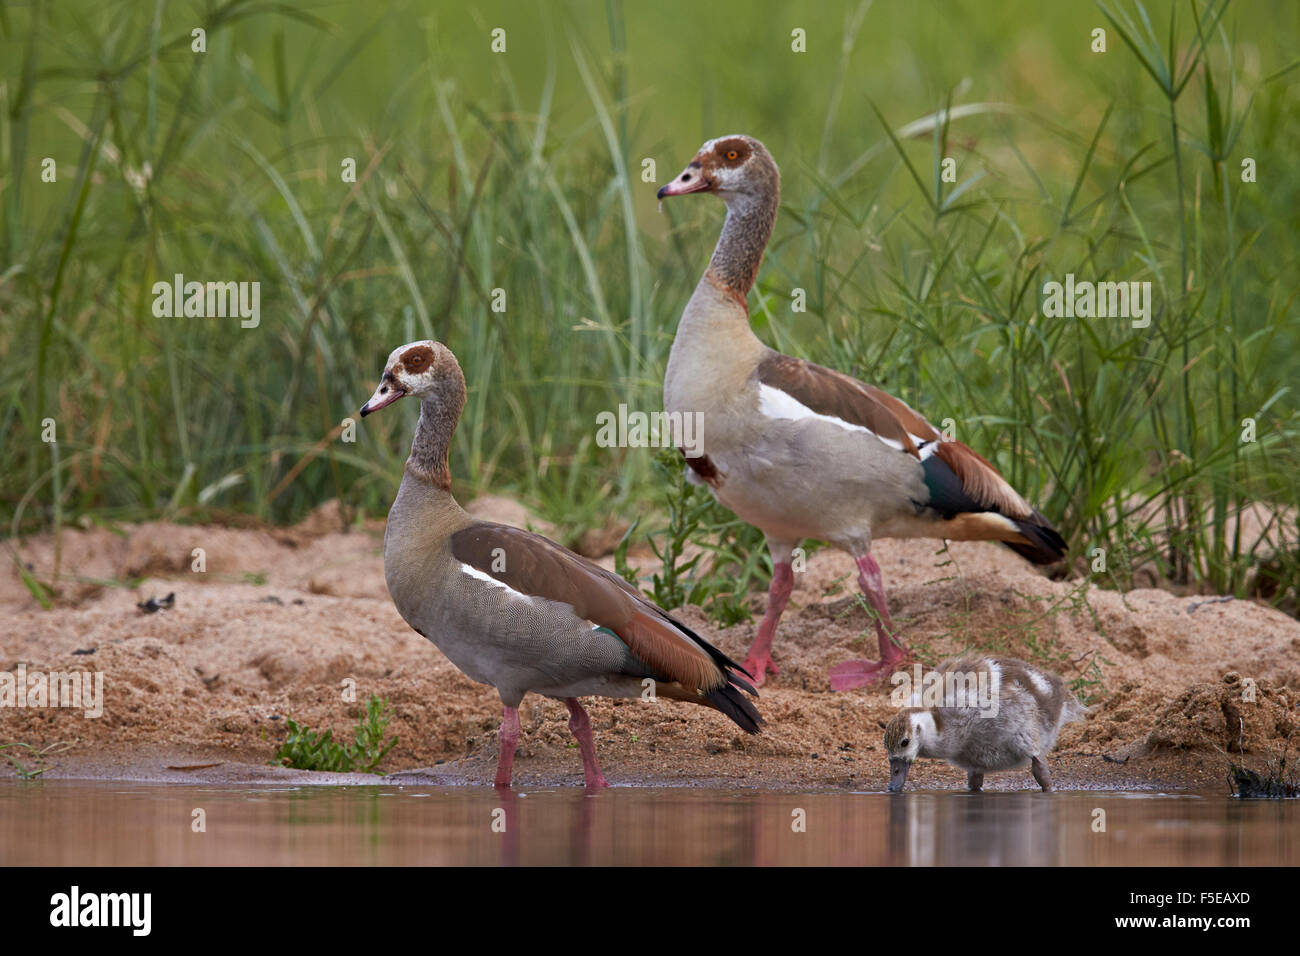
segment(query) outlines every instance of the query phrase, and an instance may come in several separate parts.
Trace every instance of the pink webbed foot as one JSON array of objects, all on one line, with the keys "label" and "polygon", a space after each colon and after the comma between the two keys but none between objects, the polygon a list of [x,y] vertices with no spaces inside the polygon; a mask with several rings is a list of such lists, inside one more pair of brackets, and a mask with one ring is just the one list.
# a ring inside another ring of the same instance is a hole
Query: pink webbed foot
[{"label": "pink webbed foot", "polygon": [[587,789],[596,790],[612,787],[604,777],[598,766],[592,767],[584,768],[585,786]]},{"label": "pink webbed foot", "polygon": [[903,659],[901,655],[896,658],[879,661],[859,660],[848,660],[831,667],[827,673],[832,691],[842,691],[864,686],[885,678],[894,671]]},{"label": "pink webbed foot", "polygon": [[875,613],[874,627],[877,634],[881,657],[880,661],[850,660],[834,666],[827,672],[832,691],[842,691],[870,684],[891,674],[907,657],[906,648],[894,639],[894,627],[888,609],[879,566],[868,553],[855,558],[859,571],[859,582],[865,597]]},{"label": "pink webbed foot", "polygon": [[768,674],[779,675],[779,669],[769,654],[747,656],[742,666],[753,678],[752,682],[755,687],[763,686]]}]

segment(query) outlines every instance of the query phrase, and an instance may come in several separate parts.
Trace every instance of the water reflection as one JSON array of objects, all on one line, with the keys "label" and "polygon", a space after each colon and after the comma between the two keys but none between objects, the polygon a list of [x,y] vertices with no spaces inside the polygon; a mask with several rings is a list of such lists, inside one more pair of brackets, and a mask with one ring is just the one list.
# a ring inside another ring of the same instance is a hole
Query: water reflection
[{"label": "water reflection", "polygon": [[[805,793],[623,788],[592,794],[568,788],[501,793],[485,788],[346,787],[244,788],[110,785],[51,781],[0,784],[0,864],[380,865],[1030,865],[1293,865],[1300,861],[1300,803],[1238,802],[1219,794],[1178,794],[913,791],[898,795],[834,792]],[[194,832],[195,810],[202,810],[206,829]]]}]

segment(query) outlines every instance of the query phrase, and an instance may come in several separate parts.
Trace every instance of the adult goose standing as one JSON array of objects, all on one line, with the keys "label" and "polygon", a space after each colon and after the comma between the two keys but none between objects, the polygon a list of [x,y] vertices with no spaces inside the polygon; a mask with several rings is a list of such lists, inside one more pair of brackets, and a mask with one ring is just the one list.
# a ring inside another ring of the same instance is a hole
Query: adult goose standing
[{"label": "adult goose standing", "polygon": [[623,698],[641,697],[649,678],[656,696],[688,701],[721,711],[745,731],[755,734],[762,719],[741,691],[755,693],[732,660],[642,596],[622,579],[538,534],[470,517],[452,497],[448,453],[466,399],[465,379],[453,353],[441,343],[425,340],[402,346],[390,353],[376,391],[360,410],[362,418],[409,395],[420,400],[420,416],[398,493],[389,513],[383,546],[387,587],[401,616],[472,680],[496,687],[504,706],[496,786],[509,787],[520,726],[518,707],[528,691],[564,700],[570,714],[569,726],[579,743],[587,787],[608,787],[599,767],[589,718],[578,698],[589,695]]},{"label": "adult goose standing", "polygon": [[879,567],[869,552],[874,537],[915,537],[1002,541],[1035,564],[1051,564],[1064,557],[1065,543],[1049,523],[1014,490],[989,462],[964,444],[950,440],[904,402],[847,375],[770,349],[751,331],[746,300],[773,229],[779,202],[779,171],[764,145],[750,136],[734,135],[707,141],[682,173],[658,191],[659,198],[706,192],[717,194],[727,206],[725,222],[711,261],[682,314],[670,354],[663,390],[668,413],[701,414],[699,456],[685,458],[693,481],[706,483],[720,502],[764,533],[774,566],[767,609],[744,665],[757,684],[778,671],[770,656],[776,627],[793,588],[792,551],[806,537],[825,541],[854,557],[862,590],[874,611],[880,661],[850,660],[830,669],[831,688],[841,690],[865,684],[892,670],[906,650],[894,634]]}]

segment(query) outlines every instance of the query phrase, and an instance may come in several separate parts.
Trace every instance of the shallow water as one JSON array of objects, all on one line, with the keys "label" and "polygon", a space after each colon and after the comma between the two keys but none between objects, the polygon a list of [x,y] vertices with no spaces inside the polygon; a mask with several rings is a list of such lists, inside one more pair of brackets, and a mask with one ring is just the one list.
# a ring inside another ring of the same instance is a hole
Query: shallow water
[{"label": "shallow water", "polygon": [[[915,791],[902,794],[828,792],[800,793],[621,787],[591,795],[580,789],[536,789],[501,795],[486,787],[225,787],[35,781],[0,784],[0,865],[443,865],[558,864],[562,865],[821,864],[852,865],[1247,865],[1300,863],[1300,801],[1238,801],[1220,794],[1101,792],[993,792]],[[207,832],[192,832],[195,809],[202,809]],[[1093,832],[1098,810],[1104,811],[1105,832]]]}]

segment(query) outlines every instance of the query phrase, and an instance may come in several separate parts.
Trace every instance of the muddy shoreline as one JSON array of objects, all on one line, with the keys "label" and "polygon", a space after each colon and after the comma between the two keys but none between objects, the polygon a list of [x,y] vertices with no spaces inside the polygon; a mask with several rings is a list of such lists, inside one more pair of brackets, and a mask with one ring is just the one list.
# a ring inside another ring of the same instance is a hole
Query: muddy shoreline
[{"label": "muddy shoreline", "polygon": [[[496,761],[495,752],[486,751],[434,765],[375,774],[310,772],[249,761],[258,755],[237,754],[215,748],[181,749],[151,746],[115,756],[104,753],[65,755],[47,760],[41,779],[202,786],[378,786],[425,787],[464,786],[491,787]],[[602,765],[613,786],[802,792],[842,791],[884,793],[889,774],[877,767],[872,755],[844,762],[839,754],[820,765],[813,759],[770,758],[759,765],[725,774],[692,759],[669,760],[670,766],[652,765],[627,754],[611,755]],[[1053,761],[1054,786],[1067,791],[1227,792],[1224,770],[1213,762],[1171,755],[1131,769],[1102,760],[1098,755],[1056,752]],[[582,769],[576,753],[519,759],[514,784],[516,789],[584,786]],[[908,790],[964,790],[965,775],[934,762],[920,762],[909,776]],[[985,791],[1034,791],[1038,790],[1027,770],[988,776]]]},{"label": "muddy shoreline", "polygon": [[[40,609],[11,565],[0,579],[0,670],[96,670],[104,674],[104,714],[96,720],[63,708],[0,708],[0,742],[76,743],[47,761],[46,777],[189,783],[322,783],[491,784],[500,702],[491,688],[472,683],[399,618],[383,586],[380,522],[344,533],[328,508],[293,529],[262,530],[153,524],[66,532],[61,543],[62,593],[52,610]],[[1052,581],[995,545],[885,540],[876,546],[896,622],[924,664],[973,646],[1036,661],[1097,697],[1087,718],[1065,728],[1050,762],[1058,789],[1226,790],[1228,757],[1258,768],[1283,745],[1300,700],[1300,621],[1250,601],[1218,602],[1145,588],[1121,595],[1076,581]],[[747,737],[716,712],[671,702],[589,701],[604,773],[614,785],[883,791],[887,774],[880,733],[893,710],[886,686],[833,694],[825,680],[828,666],[875,650],[867,613],[855,598],[848,556],[821,550],[800,575],[774,649],[781,672],[760,694],[765,732]],[[285,716],[348,740],[361,707],[342,698],[344,680],[355,681],[358,701],[373,693],[390,698],[398,743],[381,766],[390,776],[340,780],[269,766],[285,733]],[[581,765],[562,703],[529,696],[521,709],[523,732],[514,768],[519,786],[581,786]],[[721,630],[694,607],[679,616],[735,658],[742,658],[757,622]],[[908,788],[962,788],[965,775],[940,763],[921,761]],[[16,543],[25,563],[43,572],[54,566],[54,542],[44,535]],[[495,499],[479,507],[488,518],[525,523],[519,506]],[[1033,788],[1028,771],[988,776],[989,790]],[[136,604],[171,593],[174,606],[146,614]],[[205,569],[194,571],[194,548],[202,548]]]}]

